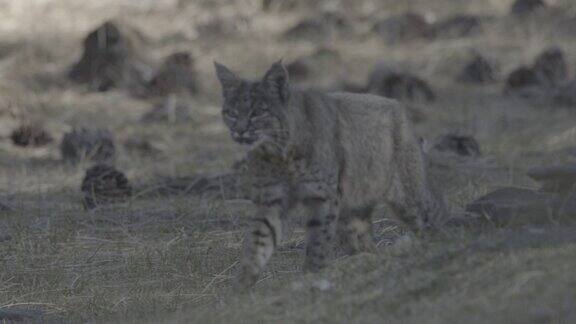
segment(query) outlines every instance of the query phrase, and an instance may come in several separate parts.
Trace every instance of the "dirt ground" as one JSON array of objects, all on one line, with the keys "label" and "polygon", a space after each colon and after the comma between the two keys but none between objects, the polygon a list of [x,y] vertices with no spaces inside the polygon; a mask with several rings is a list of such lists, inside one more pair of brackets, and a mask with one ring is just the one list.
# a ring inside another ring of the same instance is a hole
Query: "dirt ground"
[{"label": "dirt ground", "polygon": [[[408,238],[381,208],[374,220],[379,254],[337,258],[324,272],[312,275],[300,272],[304,238],[300,228],[281,246],[252,294],[238,296],[230,290],[241,246],[243,225],[251,214],[252,205],[244,200],[182,194],[152,195],[160,179],[226,172],[244,149],[232,142],[220,118],[220,90],[212,67],[215,60],[248,77],[258,78],[273,61],[289,62],[327,48],[336,58],[317,60],[312,74],[299,85],[331,90],[340,82],[365,83],[375,64],[381,62],[413,72],[428,82],[437,94],[436,102],[415,105],[420,114],[415,131],[428,140],[449,132],[476,137],[483,151],[480,159],[431,168],[453,214],[464,215],[465,204],[501,186],[538,188],[524,173],[535,165],[576,161],[576,108],[559,106],[548,99],[511,96],[502,92],[507,74],[518,66],[530,64],[540,52],[555,45],[563,50],[574,77],[576,69],[576,4],[571,0],[548,0],[549,9],[529,17],[511,17],[509,0],[359,0],[272,1],[272,9],[264,10],[258,0],[105,0],[89,1],[59,0],[0,0],[0,202],[11,210],[0,210],[0,313],[24,314],[23,322],[85,323],[267,323],[571,323],[576,322],[576,223],[542,216],[543,222],[501,228],[493,225],[455,227],[433,237]],[[90,31],[111,18],[135,27],[145,39],[142,54],[156,67],[163,57],[179,50],[192,53],[200,93],[185,99],[192,108],[190,121],[143,123],[140,118],[154,105],[154,100],[138,98],[121,89],[97,93],[68,80],[65,73],[82,53],[82,40]],[[89,211],[83,209],[80,186],[87,164],[72,167],[62,162],[58,143],[65,133],[76,126],[105,127],[113,133],[119,150],[116,167],[125,172],[135,191],[130,200]],[[465,14],[488,17],[479,33],[464,37],[441,37],[388,44],[371,29],[376,21],[409,11],[419,12],[430,22]],[[342,13],[348,27],[321,37],[287,39],[282,33],[302,19],[321,16],[322,12]],[[475,50],[497,64],[497,80],[484,85],[465,84],[455,78]],[[41,123],[55,140],[44,147],[24,148],[13,145],[10,133],[22,123]],[[121,145],[130,139],[149,140],[159,152],[147,156]]]}]

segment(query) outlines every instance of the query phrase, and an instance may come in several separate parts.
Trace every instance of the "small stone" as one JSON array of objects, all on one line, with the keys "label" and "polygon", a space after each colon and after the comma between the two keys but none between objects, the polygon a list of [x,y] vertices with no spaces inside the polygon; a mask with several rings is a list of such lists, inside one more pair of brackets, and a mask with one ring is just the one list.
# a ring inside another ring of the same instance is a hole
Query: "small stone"
[{"label": "small stone", "polygon": [[338,64],[341,60],[340,54],[334,50],[328,47],[320,47],[309,55],[300,57],[286,65],[286,68],[289,74],[291,80],[302,81],[311,77],[314,73],[327,68],[330,68]]},{"label": "small stone", "polygon": [[197,94],[198,90],[195,74],[193,67],[193,60],[189,52],[177,52],[167,57],[160,68],[147,85],[148,90],[147,95],[156,96],[164,96],[176,93]]},{"label": "small stone", "polygon": [[567,79],[569,74],[568,67],[564,54],[560,48],[549,48],[540,54],[536,59],[533,66],[533,69],[541,83],[546,86],[554,87],[563,84]]},{"label": "small stone", "polygon": [[114,140],[112,135],[108,130],[104,129],[75,128],[70,132],[65,134],[62,140],[60,147],[62,158],[66,161],[75,164],[85,161],[103,163],[109,163],[114,161],[116,153]]},{"label": "small stone", "polygon": [[93,209],[101,205],[124,201],[131,196],[132,190],[126,177],[123,173],[108,165],[102,164],[98,164],[88,169],[82,182],[81,190],[84,195],[84,205],[85,209]]},{"label": "small stone", "polygon": [[44,129],[38,125],[22,125],[14,130],[11,135],[11,138],[14,145],[25,147],[33,146],[34,147],[38,147],[46,145],[53,141],[53,137]]},{"label": "small stone", "polygon": [[541,85],[540,80],[536,72],[532,69],[528,67],[520,67],[510,73],[507,79],[505,88],[505,92],[509,93],[524,94],[529,94],[539,89]]},{"label": "small stone", "polygon": [[286,69],[288,73],[291,80],[297,80],[295,81],[302,80],[308,78],[311,74],[310,62],[304,58],[299,58],[291,62],[286,65]]},{"label": "small stone", "polygon": [[458,81],[472,83],[485,83],[492,82],[496,80],[496,74],[495,69],[491,63],[486,59],[480,55],[475,55],[473,59],[468,63],[464,67],[457,79]]},{"label": "small stone", "polygon": [[370,93],[385,97],[392,98],[402,101],[423,102],[433,102],[436,98],[434,92],[426,82],[418,77],[408,73],[404,72],[395,71],[384,66],[377,66],[370,75],[367,88]]},{"label": "small stone", "polygon": [[496,190],[479,198],[466,206],[466,211],[472,213],[487,216],[490,223],[498,226],[521,225],[550,224],[551,220],[558,220],[576,217],[576,200],[574,196],[569,198],[552,195],[528,189],[520,188],[508,187]]},{"label": "small stone", "polygon": [[511,9],[511,14],[516,15],[524,15],[532,13],[538,10],[546,7],[545,1],[541,0],[516,0],[512,6]]},{"label": "small stone", "polygon": [[322,41],[341,32],[349,31],[351,27],[346,17],[346,15],[336,11],[325,11],[311,17],[303,19],[285,32],[283,37],[292,40],[297,40]]}]

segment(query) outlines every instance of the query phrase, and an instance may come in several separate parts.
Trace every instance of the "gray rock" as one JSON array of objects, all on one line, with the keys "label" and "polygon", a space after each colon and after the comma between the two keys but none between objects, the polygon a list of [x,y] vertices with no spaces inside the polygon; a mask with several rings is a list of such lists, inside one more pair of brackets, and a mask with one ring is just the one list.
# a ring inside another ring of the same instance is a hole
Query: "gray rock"
[{"label": "gray rock", "polygon": [[107,21],[87,35],[83,44],[84,49],[81,59],[71,67],[68,75],[70,79],[76,82],[86,84],[95,91],[106,91],[115,88],[126,88],[137,91],[143,87],[146,76],[150,68],[140,56],[139,45],[142,41],[138,32],[130,27],[113,21]]},{"label": "gray rock", "polygon": [[511,9],[511,14],[516,15],[524,15],[532,13],[538,10],[546,7],[545,1],[541,0],[516,0],[512,6]]},{"label": "gray rock", "polygon": [[290,40],[299,40],[322,41],[340,32],[348,30],[351,28],[346,18],[346,16],[338,12],[326,11],[305,19],[299,22],[284,32],[283,37]]},{"label": "gray rock", "polygon": [[542,52],[535,60],[531,67],[524,66],[520,67],[510,73],[506,82],[505,92],[511,94],[517,94],[528,97],[548,95],[552,95],[559,86],[565,83],[569,75],[568,66],[563,52],[559,48],[553,47]]},{"label": "gray rock", "polygon": [[81,190],[84,195],[84,205],[85,209],[92,209],[101,205],[125,201],[132,193],[132,189],[126,176],[121,172],[110,166],[101,164],[92,167],[87,170],[82,183]]},{"label": "gray rock", "polygon": [[75,128],[70,132],[65,134],[60,145],[61,154],[64,161],[74,164],[84,161],[103,163],[113,163],[116,155],[115,143],[112,135],[107,129],[101,129]]},{"label": "gray rock", "polygon": [[542,52],[535,60],[533,67],[534,72],[536,73],[540,83],[546,86],[553,87],[563,84],[567,79],[569,74],[567,61],[562,50],[556,47],[552,47]]},{"label": "gray rock", "polygon": [[320,47],[309,55],[299,57],[286,65],[286,68],[289,74],[291,80],[297,81],[303,81],[312,77],[315,73],[332,67],[339,64],[341,60],[339,53],[328,47]]},{"label": "gray rock", "polygon": [[576,197],[561,197],[528,189],[509,187],[499,189],[481,197],[466,206],[466,211],[472,213],[483,215],[489,221],[497,226],[520,225],[537,225],[548,224],[566,219],[573,219],[576,215]]},{"label": "gray rock", "polygon": [[496,80],[496,70],[492,63],[485,58],[480,55],[475,55],[470,62],[467,63],[462,70],[457,79],[458,81],[472,83],[487,83],[492,82]]},{"label": "gray rock", "polygon": [[505,93],[510,94],[514,94],[524,96],[532,96],[537,95],[540,91],[541,87],[541,83],[537,73],[531,68],[522,66],[518,68],[510,73],[506,81],[505,89]]},{"label": "gray rock", "polygon": [[407,72],[402,72],[391,69],[384,65],[378,64],[370,74],[367,86],[368,92],[374,94],[403,101],[420,102],[431,102],[435,100],[436,96],[434,92],[427,82],[420,78]]},{"label": "gray rock", "polygon": [[528,176],[542,184],[541,190],[545,192],[558,193],[565,193],[570,194],[576,192],[576,164],[567,164],[569,165],[549,166],[541,166],[530,169],[527,173]]},{"label": "gray rock", "polygon": [[53,138],[41,125],[31,124],[24,124],[19,127],[12,132],[11,137],[13,144],[18,146],[27,147],[37,147],[44,146],[52,142]]},{"label": "gray rock", "polygon": [[183,93],[194,95],[198,92],[198,87],[196,79],[196,76],[193,65],[193,60],[189,52],[177,52],[168,56],[164,61],[162,65],[152,78],[147,84],[147,91],[146,96],[166,96],[170,94]]}]

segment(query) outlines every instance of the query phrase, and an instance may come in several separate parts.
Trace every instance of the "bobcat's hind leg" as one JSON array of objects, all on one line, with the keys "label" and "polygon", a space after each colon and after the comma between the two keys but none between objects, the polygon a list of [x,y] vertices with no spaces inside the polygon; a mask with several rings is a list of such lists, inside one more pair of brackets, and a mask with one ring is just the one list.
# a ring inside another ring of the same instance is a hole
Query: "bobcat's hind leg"
[{"label": "bobcat's hind leg", "polygon": [[[246,290],[255,284],[259,276],[264,269],[277,246],[280,241],[282,232],[282,219],[287,207],[283,202],[284,198],[279,194],[275,198],[261,201],[257,200],[258,210],[256,216],[252,219],[253,224],[249,228],[245,234],[239,272],[237,276],[236,287],[237,290]],[[278,190],[276,187],[273,191]]]},{"label": "bobcat's hind leg", "polygon": [[431,184],[428,177],[426,161],[422,151],[408,124],[407,117],[403,114],[400,115],[399,126],[395,135],[397,150],[394,157],[395,176],[389,193],[387,199],[388,204],[394,211],[397,217],[409,227],[412,231],[417,232],[430,229],[439,229],[442,223],[448,216],[446,207],[440,194],[432,190]]},{"label": "bobcat's hind leg", "polygon": [[367,206],[363,208],[342,208],[338,224],[338,234],[340,247],[344,250],[345,253],[351,255],[364,252],[375,253],[377,249],[373,237],[371,218],[374,208],[374,206]]}]

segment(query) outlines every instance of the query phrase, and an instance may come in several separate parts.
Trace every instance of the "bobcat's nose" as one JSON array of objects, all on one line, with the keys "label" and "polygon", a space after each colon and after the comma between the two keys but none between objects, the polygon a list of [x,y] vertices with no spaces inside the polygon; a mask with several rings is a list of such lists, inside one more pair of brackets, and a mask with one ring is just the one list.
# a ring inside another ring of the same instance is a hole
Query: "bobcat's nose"
[{"label": "bobcat's nose", "polygon": [[245,131],[241,132],[235,132],[233,133],[233,137],[237,142],[241,143],[250,144],[254,142],[255,141],[255,137],[254,136],[251,132]]}]

